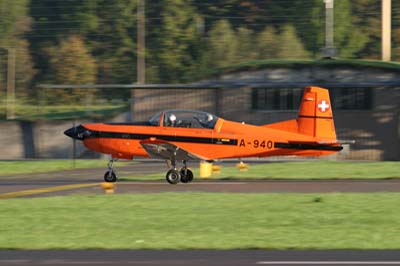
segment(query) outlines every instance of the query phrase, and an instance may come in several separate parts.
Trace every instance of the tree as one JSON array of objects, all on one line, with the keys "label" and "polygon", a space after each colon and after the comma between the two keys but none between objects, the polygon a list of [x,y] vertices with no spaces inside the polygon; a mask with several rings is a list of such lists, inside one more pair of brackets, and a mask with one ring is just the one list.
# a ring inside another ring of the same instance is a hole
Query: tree
[{"label": "tree", "polygon": [[305,1],[295,1],[293,4],[293,8],[297,13],[292,15],[295,19],[291,19],[292,26],[293,24],[296,29],[296,32],[304,45],[305,49],[311,53],[315,57],[319,57],[320,55],[321,48],[323,48],[325,44],[325,6],[323,0],[307,0]]},{"label": "tree", "polygon": [[[394,24],[393,22],[392,27],[392,60],[395,61],[400,61],[400,24]],[[400,21],[400,2],[398,1],[392,1],[392,21]]]},{"label": "tree", "polygon": [[236,32],[238,46],[237,44],[237,53],[236,53],[239,62],[242,61],[246,61],[254,59],[256,59],[258,55],[259,51],[257,51],[256,42],[255,44],[254,39],[255,35],[253,31],[247,28],[243,27],[239,27]]},{"label": "tree", "polygon": [[49,49],[50,62],[52,67],[54,70],[54,81],[61,84],[90,84],[95,82],[96,78],[96,66],[95,61],[88,51],[80,36],[70,36],[60,42],[59,46]]},{"label": "tree", "polygon": [[[367,36],[367,41],[361,50],[356,53],[356,57],[359,58],[380,59],[381,55],[380,51],[381,38],[381,1],[371,0],[351,0],[352,16],[352,29],[356,29],[360,31]],[[392,3],[396,3],[398,1],[392,1]]]},{"label": "tree", "polygon": [[291,59],[302,59],[307,58],[309,57],[309,53],[305,50],[303,45],[301,41],[296,34],[296,30],[293,26],[288,24],[284,26],[280,35],[279,36],[279,45],[277,55],[278,58]]},{"label": "tree", "polygon": [[14,48],[16,56],[16,92],[20,98],[30,92],[29,90],[32,78],[35,73],[31,56],[29,50],[29,45],[24,35],[31,29],[31,21],[29,16],[27,15],[28,11],[28,0],[17,0],[13,1],[7,0],[0,0],[0,92],[6,84],[6,78],[8,58],[8,51]]},{"label": "tree", "polygon": [[259,33],[256,40],[256,44],[258,53],[258,59],[266,59],[277,58],[277,52],[279,49],[279,44],[278,35],[277,35],[275,30],[273,27],[267,26],[263,31]]},{"label": "tree", "polygon": [[[77,0],[60,1],[46,0],[30,0],[30,13],[34,21],[35,25],[32,36],[35,42],[58,41],[59,39],[67,37],[73,34],[77,34],[84,35],[96,29],[99,24],[99,17],[96,15],[99,2],[98,0],[87,0],[83,1]],[[109,8],[103,5],[102,8]]]},{"label": "tree", "polygon": [[[48,50],[52,72],[51,80],[58,84],[95,84],[97,71],[95,61],[88,51],[81,37],[74,35],[62,40],[58,46],[49,48]],[[66,93],[53,93],[57,98],[62,97],[62,100],[69,101],[71,100],[78,101],[82,98],[88,97],[95,92],[91,89],[89,94],[89,90],[74,90],[72,94],[70,90]]]},{"label": "tree", "polygon": [[216,67],[221,67],[230,65],[237,62],[237,54],[238,44],[235,32],[227,20],[221,20],[216,23],[211,29],[209,33],[208,45],[209,65]]},{"label": "tree", "polygon": [[159,78],[161,82],[182,82],[190,80],[197,67],[197,61],[201,59],[202,54],[199,53],[201,45],[198,45],[202,42],[198,27],[199,19],[190,1],[184,0],[161,0],[151,4],[159,4],[159,14],[160,20],[155,28],[147,40],[155,42],[151,46],[151,64],[158,64]]},{"label": "tree", "polygon": [[338,49],[338,56],[344,58],[350,58],[355,57],[358,52],[362,50],[368,41],[368,36],[358,27],[353,27],[353,18],[352,13],[351,4],[349,0],[335,1],[334,18],[335,16],[335,28],[334,26],[335,34],[335,45]]},{"label": "tree", "polygon": [[87,0],[83,1],[75,0],[62,1],[44,0],[30,0],[29,11],[32,18],[32,29],[28,34],[30,43],[30,47],[35,64],[35,68],[40,69],[34,79],[34,83],[41,83],[45,80],[49,82],[47,73],[51,72],[47,47],[57,46],[61,41],[72,35],[77,35],[84,36],[97,29],[99,25],[99,20],[97,16],[98,0]]},{"label": "tree", "polygon": [[96,13],[98,17],[98,27],[89,32],[87,37],[88,41],[88,45],[93,55],[97,59],[98,69],[98,75],[97,79],[99,83],[131,83],[136,82],[136,6],[137,0],[121,0],[113,2],[106,0],[98,0]]}]

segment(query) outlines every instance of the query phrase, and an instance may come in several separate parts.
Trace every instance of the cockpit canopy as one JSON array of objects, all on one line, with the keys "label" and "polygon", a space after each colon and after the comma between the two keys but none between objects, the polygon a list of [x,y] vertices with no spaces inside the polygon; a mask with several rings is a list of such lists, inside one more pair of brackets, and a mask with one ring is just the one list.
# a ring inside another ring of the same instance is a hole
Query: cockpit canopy
[{"label": "cockpit canopy", "polygon": [[189,110],[169,110],[157,113],[157,114],[150,118],[149,123],[154,126],[159,126],[161,122],[164,127],[170,127],[193,128],[200,128],[213,129],[217,121],[218,117],[209,113],[201,111]]}]

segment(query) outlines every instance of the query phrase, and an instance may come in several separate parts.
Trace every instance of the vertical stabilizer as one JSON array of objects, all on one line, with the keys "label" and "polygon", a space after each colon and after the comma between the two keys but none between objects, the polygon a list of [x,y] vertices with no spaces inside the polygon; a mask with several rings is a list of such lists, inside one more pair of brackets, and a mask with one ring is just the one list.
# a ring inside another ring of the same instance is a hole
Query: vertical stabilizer
[{"label": "vertical stabilizer", "polygon": [[298,121],[298,129],[299,133],[313,136],[322,139],[332,140],[336,140],[336,136],[330,99],[328,90],[323,88],[310,86],[312,87],[306,87],[304,92],[301,104],[297,121]]}]

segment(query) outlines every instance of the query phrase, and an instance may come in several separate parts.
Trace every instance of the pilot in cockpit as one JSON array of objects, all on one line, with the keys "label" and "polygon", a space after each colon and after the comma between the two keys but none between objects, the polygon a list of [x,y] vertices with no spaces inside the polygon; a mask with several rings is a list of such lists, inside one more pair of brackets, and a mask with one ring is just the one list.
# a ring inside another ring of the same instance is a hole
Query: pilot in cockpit
[{"label": "pilot in cockpit", "polygon": [[176,126],[176,119],[177,119],[175,115],[174,114],[170,114],[168,117],[167,122],[167,126],[174,127]]},{"label": "pilot in cockpit", "polygon": [[209,123],[214,119],[212,115],[211,114],[207,114],[207,125]]},{"label": "pilot in cockpit", "polygon": [[199,127],[208,128],[209,128],[210,124],[211,122],[212,124],[213,119],[214,119],[212,115],[210,114],[205,114],[205,115],[200,117],[200,118],[196,116],[194,116],[194,118],[201,126]]}]

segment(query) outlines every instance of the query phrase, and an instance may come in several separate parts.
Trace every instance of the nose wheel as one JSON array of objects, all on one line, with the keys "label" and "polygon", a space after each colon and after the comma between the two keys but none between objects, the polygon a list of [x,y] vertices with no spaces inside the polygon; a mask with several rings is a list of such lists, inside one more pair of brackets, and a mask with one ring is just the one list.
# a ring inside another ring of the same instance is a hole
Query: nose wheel
[{"label": "nose wheel", "polygon": [[108,169],[105,174],[104,177],[104,181],[107,182],[115,182],[117,181],[117,177],[113,169],[113,165],[115,161],[114,159],[111,159],[108,164]]},{"label": "nose wheel", "polygon": [[104,176],[105,183],[106,182],[116,182],[117,178],[115,172],[113,171],[107,171]]}]

